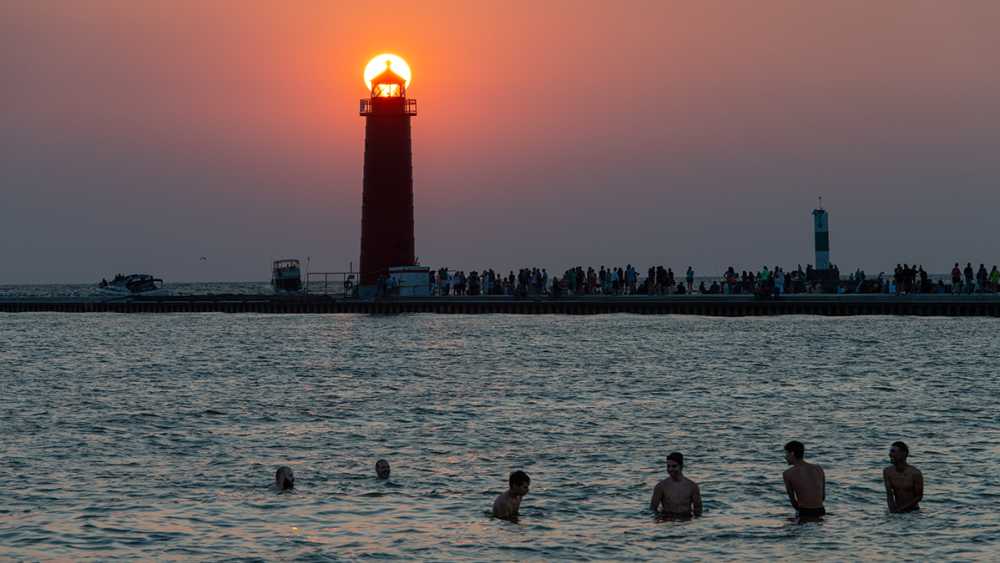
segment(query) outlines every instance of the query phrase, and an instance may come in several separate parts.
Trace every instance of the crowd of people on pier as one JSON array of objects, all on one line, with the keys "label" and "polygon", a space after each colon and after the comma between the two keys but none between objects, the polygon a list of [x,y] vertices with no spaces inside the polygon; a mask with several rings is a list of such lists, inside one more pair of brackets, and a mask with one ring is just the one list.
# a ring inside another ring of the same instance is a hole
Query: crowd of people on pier
[{"label": "crowd of people on pier", "polygon": [[[796,520],[801,523],[818,521],[826,515],[826,485],[825,472],[820,465],[805,461],[805,446],[801,441],[793,440],[784,445],[785,461],[790,467],[782,473],[782,479],[790,505],[796,512]],[[667,477],[655,485],[649,505],[649,510],[665,520],[684,519],[703,516],[703,503],[700,485],[683,474],[684,456],[679,452],[671,452],[666,457]],[[889,452],[890,464],[882,470],[882,478],[885,489],[887,506],[890,513],[905,513],[919,510],[919,503],[923,500],[924,488],[923,474],[908,462],[909,448],[903,441],[892,442]],[[523,470],[517,470],[509,474],[507,490],[495,497],[491,512],[495,518],[518,521],[521,503],[530,490],[531,479]],[[275,473],[274,486],[278,491],[289,491],[295,488],[294,472],[287,466],[280,466]],[[376,479],[388,480],[391,473],[389,462],[380,458],[375,465]]]},{"label": "crowd of people on pier", "polygon": [[672,269],[661,265],[649,267],[644,277],[633,265],[594,268],[572,267],[559,275],[550,275],[546,268],[527,267],[504,274],[491,269],[480,271],[454,271],[444,268],[431,272],[430,288],[433,296],[509,296],[513,297],[544,296],[555,297],[597,295],[609,296],[632,295],[681,295],[685,294],[722,295],[752,294],[763,297],[805,293],[852,293],[887,294],[944,293],[963,294],[1000,292],[1000,271],[995,264],[989,271],[983,263],[976,270],[969,261],[963,269],[956,261],[951,273],[949,284],[947,279],[932,280],[922,265],[897,264],[891,273],[881,272],[874,277],[859,269],[843,278],[836,264],[825,270],[817,270],[810,265],[789,270],[779,266],[763,266],[759,271],[737,270],[731,266],[715,279],[700,279],[697,284],[694,268],[689,265],[682,275],[676,275]]}]

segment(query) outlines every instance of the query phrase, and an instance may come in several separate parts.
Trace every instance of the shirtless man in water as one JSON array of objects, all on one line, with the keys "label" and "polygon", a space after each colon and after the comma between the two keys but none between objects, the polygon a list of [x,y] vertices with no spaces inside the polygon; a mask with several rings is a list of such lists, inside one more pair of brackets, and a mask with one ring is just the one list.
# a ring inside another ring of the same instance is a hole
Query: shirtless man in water
[{"label": "shirtless man in water", "polygon": [[674,451],[667,456],[667,470],[669,477],[661,481],[655,486],[650,504],[650,510],[669,517],[682,517],[701,516],[703,509],[699,486],[693,481],[683,475],[683,454]]},{"label": "shirtless man in water", "polygon": [[826,513],[823,505],[825,500],[825,475],[823,470],[819,465],[807,463],[803,460],[805,447],[800,441],[790,441],[784,446],[786,462],[792,466],[783,473],[783,478],[790,504],[797,510],[799,519],[818,519]]},{"label": "shirtless man in water", "polygon": [[511,473],[509,477],[509,489],[501,494],[496,498],[492,508],[493,516],[499,518],[516,522],[518,518],[519,508],[523,497],[529,492],[530,478],[525,472],[519,470]]},{"label": "shirtless man in water", "polygon": [[901,513],[914,511],[919,509],[919,501],[922,500],[924,485],[922,474],[918,469],[906,462],[908,455],[908,447],[904,442],[898,441],[892,444],[889,454],[892,464],[883,470],[883,474],[889,511],[893,513]]}]

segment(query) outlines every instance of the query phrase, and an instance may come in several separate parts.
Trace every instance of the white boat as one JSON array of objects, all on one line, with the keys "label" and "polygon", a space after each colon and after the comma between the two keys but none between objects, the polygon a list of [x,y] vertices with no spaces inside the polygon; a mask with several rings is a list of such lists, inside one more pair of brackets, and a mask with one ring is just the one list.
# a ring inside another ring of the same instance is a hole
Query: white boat
[{"label": "white boat", "polygon": [[167,293],[167,290],[163,288],[163,280],[152,276],[148,274],[134,274],[126,275],[118,274],[112,281],[102,280],[98,287],[99,292],[106,295],[127,296],[143,296],[162,295]]}]

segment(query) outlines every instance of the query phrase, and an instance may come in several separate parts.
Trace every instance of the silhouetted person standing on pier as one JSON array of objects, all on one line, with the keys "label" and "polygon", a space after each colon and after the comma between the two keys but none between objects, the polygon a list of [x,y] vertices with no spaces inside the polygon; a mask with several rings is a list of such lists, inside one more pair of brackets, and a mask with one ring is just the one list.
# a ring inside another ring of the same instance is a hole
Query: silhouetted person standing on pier
[{"label": "silhouetted person standing on pier", "polygon": [[783,473],[783,478],[787,494],[791,504],[796,510],[800,521],[820,519],[825,513],[824,503],[825,499],[825,473],[819,465],[805,462],[803,458],[805,449],[803,443],[796,441],[790,441],[784,446],[786,462],[792,466]]},{"label": "silhouetted person standing on pier", "polygon": [[883,470],[883,476],[887,497],[888,510],[893,513],[902,513],[914,511],[919,509],[919,503],[923,496],[924,484],[922,474],[918,469],[907,463],[908,447],[904,442],[898,441],[892,444],[889,454],[892,464]]}]

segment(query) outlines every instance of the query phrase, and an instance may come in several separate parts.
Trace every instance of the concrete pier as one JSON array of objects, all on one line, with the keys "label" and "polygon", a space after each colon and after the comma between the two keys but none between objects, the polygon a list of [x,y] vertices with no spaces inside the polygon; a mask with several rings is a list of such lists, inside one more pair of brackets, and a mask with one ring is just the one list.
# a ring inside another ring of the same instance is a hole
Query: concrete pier
[{"label": "concrete pier", "polygon": [[375,300],[337,299],[326,296],[223,295],[144,297],[109,300],[77,298],[23,299],[0,300],[0,313],[43,312],[75,313],[203,313],[324,314],[392,314],[415,313],[451,314],[538,314],[583,315],[623,313],[693,315],[728,317],[785,315],[851,316],[856,315],[967,316],[1000,316],[1000,294],[962,295],[921,294],[905,296],[799,294],[769,300],[757,299],[752,296],[696,295],[690,296],[585,296],[554,298],[467,297],[391,298]]}]

